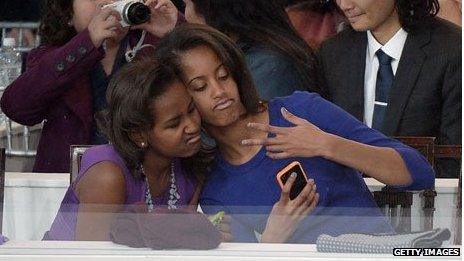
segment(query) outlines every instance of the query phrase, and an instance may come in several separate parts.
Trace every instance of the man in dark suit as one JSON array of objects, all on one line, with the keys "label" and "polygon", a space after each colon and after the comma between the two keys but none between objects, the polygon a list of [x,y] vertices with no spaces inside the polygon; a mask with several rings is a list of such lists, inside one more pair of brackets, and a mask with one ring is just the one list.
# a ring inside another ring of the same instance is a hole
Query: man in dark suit
[{"label": "man in dark suit", "polygon": [[[461,28],[434,16],[439,10],[438,0],[337,0],[337,5],[347,18],[351,26],[322,45],[319,55],[323,86],[329,99],[371,127],[380,131],[389,136],[435,136],[440,144],[461,144],[461,82],[462,77],[461,68]],[[457,173],[441,173],[450,177],[456,175]]]}]

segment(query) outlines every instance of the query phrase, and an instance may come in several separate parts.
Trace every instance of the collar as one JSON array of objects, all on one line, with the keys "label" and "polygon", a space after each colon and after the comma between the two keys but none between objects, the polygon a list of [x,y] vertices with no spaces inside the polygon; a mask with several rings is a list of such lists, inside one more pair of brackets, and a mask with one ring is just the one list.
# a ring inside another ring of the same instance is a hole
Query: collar
[{"label": "collar", "polygon": [[402,51],[406,41],[408,34],[403,28],[400,28],[396,34],[384,45],[381,45],[375,38],[370,31],[367,31],[368,45],[368,57],[373,61],[376,51],[381,49],[388,55],[394,59],[398,61],[401,57]]}]

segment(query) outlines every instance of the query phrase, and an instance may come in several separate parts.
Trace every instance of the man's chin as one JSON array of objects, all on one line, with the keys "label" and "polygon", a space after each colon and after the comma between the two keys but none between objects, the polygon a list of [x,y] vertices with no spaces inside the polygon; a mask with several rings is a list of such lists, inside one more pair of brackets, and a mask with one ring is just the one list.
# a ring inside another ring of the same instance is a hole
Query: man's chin
[{"label": "man's chin", "polygon": [[353,29],[354,30],[358,32],[365,32],[369,30],[371,30],[371,29],[368,25],[358,22],[356,23],[350,23],[350,24]]}]

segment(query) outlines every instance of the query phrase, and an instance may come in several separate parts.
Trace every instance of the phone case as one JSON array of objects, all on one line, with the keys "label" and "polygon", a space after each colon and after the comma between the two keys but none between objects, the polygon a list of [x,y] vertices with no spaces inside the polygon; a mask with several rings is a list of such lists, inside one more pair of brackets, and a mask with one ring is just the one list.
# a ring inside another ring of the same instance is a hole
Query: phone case
[{"label": "phone case", "polygon": [[276,176],[277,182],[281,188],[282,190],[286,181],[290,175],[290,171],[298,173],[297,174],[297,178],[291,189],[290,194],[290,199],[292,199],[296,198],[303,188],[306,186],[308,179],[301,165],[298,161],[294,161],[285,167],[285,168],[278,172]]}]

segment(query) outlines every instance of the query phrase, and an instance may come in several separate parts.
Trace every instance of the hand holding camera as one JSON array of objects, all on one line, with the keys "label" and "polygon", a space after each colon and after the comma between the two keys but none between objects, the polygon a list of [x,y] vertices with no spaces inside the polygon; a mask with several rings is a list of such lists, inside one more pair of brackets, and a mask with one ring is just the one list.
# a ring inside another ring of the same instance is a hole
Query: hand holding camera
[{"label": "hand holding camera", "polygon": [[123,31],[120,22],[121,18],[118,12],[112,9],[109,8],[105,9],[101,9],[97,10],[97,13],[92,19],[87,27],[92,41],[95,47],[99,48],[105,39],[117,37],[118,35],[123,33]]},{"label": "hand holding camera", "polygon": [[132,27],[135,29],[141,29],[146,31],[156,36],[161,38],[167,33],[171,31],[176,26],[178,17],[178,11],[174,4],[169,0],[147,0],[144,4],[150,8],[151,14],[149,21],[145,23],[138,25]]},{"label": "hand holding camera", "polygon": [[112,9],[119,13],[120,17],[120,23],[122,27],[125,27],[142,24],[150,20],[151,13],[150,8],[146,5],[140,0],[121,0],[110,4],[104,5],[102,9]]}]

